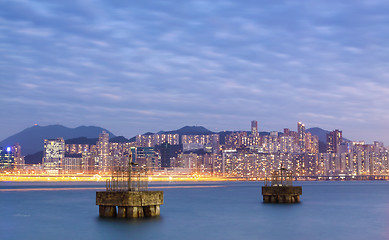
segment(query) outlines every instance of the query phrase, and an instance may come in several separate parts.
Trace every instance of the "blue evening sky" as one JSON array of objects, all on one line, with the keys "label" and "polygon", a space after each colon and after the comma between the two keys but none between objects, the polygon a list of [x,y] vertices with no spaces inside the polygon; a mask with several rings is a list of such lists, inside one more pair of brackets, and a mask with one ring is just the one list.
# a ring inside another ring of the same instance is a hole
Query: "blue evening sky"
[{"label": "blue evening sky", "polygon": [[70,127],[93,125],[104,127],[116,134],[129,137],[149,131],[172,130],[188,125],[201,125],[214,131],[229,130],[249,130],[251,120],[258,120],[260,131],[281,130],[286,127],[296,130],[297,121],[305,122],[307,128],[320,127],[328,130],[341,129],[344,136],[352,140],[383,141],[389,145],[389,0],[258,0],[166,1],[68,0],[64,1],[2,0],[0,5],[0,102],[2,106],[0,140],[36,123],[40,125],[61,124]]}]

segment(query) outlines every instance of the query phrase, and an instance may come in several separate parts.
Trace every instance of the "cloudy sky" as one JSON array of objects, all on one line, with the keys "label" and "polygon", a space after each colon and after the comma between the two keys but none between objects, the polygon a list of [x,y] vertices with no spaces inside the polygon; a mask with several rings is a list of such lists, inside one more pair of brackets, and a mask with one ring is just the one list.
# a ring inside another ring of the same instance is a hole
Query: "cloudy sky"
[{"label": "cloudy sky", "polygon": [[149,131],[172,130],[188,125],[201,125],[214,131],[229,130],[249,130],[251,120],[258,120],[260,131],[276,130],[281,131],[285,127],[295,130],[297,121],[303,121],[307,127],[320,127],[328,130],[341,129],[348,139],[372,141],[379,140],[389,144],[389,0],[289,0],[281,1],[266,0],[159,1],[73,0],[61,1],[5,0],[0,2],[0,103],[2,107],[0,140],[35,124],[43,125],[60,124],[70,127],[94,125],[106,128],[115,134],[129,137]]}]

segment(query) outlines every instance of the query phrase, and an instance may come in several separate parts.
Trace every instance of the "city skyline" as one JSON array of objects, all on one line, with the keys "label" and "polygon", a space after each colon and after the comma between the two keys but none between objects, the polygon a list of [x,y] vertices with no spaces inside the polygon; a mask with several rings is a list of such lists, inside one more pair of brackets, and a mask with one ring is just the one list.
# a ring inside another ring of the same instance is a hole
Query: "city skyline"
[{"label": "city skyline", "polygon": [[[247,129],[239,129],[241,130],[233,129],[235,130],[227,129],[216,132],[211,131],[210,129],[206,128],[205,129],[210,131],[216,134],[224,132],[238,133],[241,132],[249,132],[252,134],[256,135],[262,132],[271,134],[275,132],[280,133],[287,131],[293,131],[294,128],[285,128],[274,130],[263,130],[258,127],[258,121],[252,120],[251,125],[248,125]],[[163,131],[162,130],[154,132],[149,131],[138,134],[134,136],[125,136],[122,134],[117,134],[113,133],[110,129],[102,128],[100,129],[106,130],[110,132],[116,137],[122,136],[128,139],[135,138],[146,135],[150,138],[156,135],[162,134],[163,135],[168,132],[177,131],[184,128],[189,127],[199,127],[203,128],[205,126],[185,126],[178,128],[174,129],[170,129]],[[302,138],[302,131],[306,133],[309,129],[313,129],[317,128],[322,130],[320,131],[327,131],[328,133],[334,131],[339,131],[338,128],[328,129],[324,129],[314,126],[306,128],[304,123],[300,122],[297,122],[297,128],[295,128],[296,131],[299,132],[300,138]],[[364,142],[367,144],[372,144],[375,142],[382,142],[386,147],[387,143],[377,140],[377,139],[370,142],[362,138],[352,139],[346,136],[347,141],[356,142]],[[65,127],[65,129],[69,129],[74,130],[80,127],[94,127],[99,128],[99,126],[80,126],[73,128],[62,125],[58,125],[56,126]],[[21,133],[28,129],[28,128],[14,134],[1,140],[5,140]],[[33,124],[35,125],[29,127],[34,127],[38,126],[44,128],[57,125],[55,124],[45,126],[41,126],[37,124]],[[174,134],[178,136],[182,134]],[[85,137],[84,135],[80,137]]]},{"label": "city skyline", "polygon": [[306,132],[304,123],[298,122],[296,131],[285,128],[283,133],[272,132],[268,135],[259,135],[256,131],[256,121],[251,121],[252,132],[233,132],[224,136],[222,142],[219,134],[197,135],[185,135],[185,133],[164,133],[149,135],[138,135],[135,142],[109,142],[109,134],[103,129],[95,143],[75,142],[66,144],[63,138],[51,139],[44,139],[44,150],[40,159],[38,154],[34,158],[38,157],[38,163],[29,157],[28,163],[21,154],[22,145],[17,144],[4,151],[0,148],[0,169],[7,171],[14,171],[15,174],[26,173],[33,171],[42,174],[104,174],[111,173],[112,167],[128,166],[129,158],[134,163],[147,168],[149,172],[158,175],[165,171],[172,173],[212,176],[253,178],[266,177],[281,166],[292,170],[295,176],[320,179],[324,177],[329,179],[333,177],[355,179],[355,177],[381,179],[388,175],[389,167],[388,154],[389,148],[385,148],[383,142],[376,142],[369,144],[362,142],[345,140],[342,136],[342,131],[336,130],[327,133],[325,146],[320,146],[319,137]]},{"label": "city skyline", "polygon": [[101,1],[93,4],[83,1],[53,3],[48,1],[26,1],[0,2],[0,60],[1,102],[5,113],[0,122],[3,127],[0,136],[1,140],[35,124],[46,126],[55,123],[70,127],[93,125],[108,129],[116,135],[131,137],[148,132],[176,129],[188,125],[203,126],[215,132],[226,130],[250,130],[249,121],[258,120],[258,131],[280,131],[284,128],[296,129],[295,123],[301,121],[307,128],[318,127],[327,130],[341,129],[349,140],[380,141],[389,144],[389,111],[389,85],[387,68],[389,44],[386,40],[389,33],[387,28],[389,4],[385,1],[301,1],[253,2],[215,1],[157,2],[152,4],[139,1],[128,3]]}]

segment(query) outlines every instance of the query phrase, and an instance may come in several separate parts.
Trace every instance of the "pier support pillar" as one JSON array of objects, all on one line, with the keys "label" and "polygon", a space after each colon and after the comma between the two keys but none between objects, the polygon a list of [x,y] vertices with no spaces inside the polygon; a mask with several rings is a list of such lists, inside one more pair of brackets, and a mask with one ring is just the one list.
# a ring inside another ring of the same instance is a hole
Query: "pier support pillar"
[{"label": "pier support pillar", "polygon": [[117,217],[120,218],[126,218],[126,214],[127,216],[126,211],[127,213],[126,209],[127,211],[126,207],[119,206],[118,208]]},{"label": "pier support pillar", "polygon": [[96,205],[99,205],[99,215],[103,217],[133,218],[138,218],[160,216],[160,205],[163,204],[163,191],[106,191],[104,192],[96,192]]},{"label": "pier support pillar", "polygon": [[104,217],[115,217],[116,215],[116,207],[114,206],[99,206],[99,216]]},{"label": "pier support pillar", "polygon": [[155,206],[156,210],[156,216],[159,216],[160,214],[160,205],[157,205]]},{"label": "pier support pillar", "polygon": [[144,209],[144,215],[148,217],[152,217],[160,215],[159,214],[159,206],[153,205],[149,206],[145,206]]},{"label": "pier support pillar", "polygon": [[132,207],[126,207],[127,214],[127,218],[140,218],[145,216],[143,209],[143,207],[141,206],[138,207],[136,206]]},{"label": "pier support pillar", "polygon": [[137,207],[126,207],[127,218],[137,218],[138,216]]},{"label": "pier support pillar", "polygon": [[300,195],[302,194],[302,190],[301,186],[263,186],[262,189],[263,201],[266,203],[296,203],[300,202]]}]

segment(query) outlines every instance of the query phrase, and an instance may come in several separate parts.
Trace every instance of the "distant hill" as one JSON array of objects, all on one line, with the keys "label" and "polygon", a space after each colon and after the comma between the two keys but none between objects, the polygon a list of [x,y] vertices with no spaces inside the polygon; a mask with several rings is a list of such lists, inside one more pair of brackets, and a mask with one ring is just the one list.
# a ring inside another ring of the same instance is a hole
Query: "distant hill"
[{"label": "distant hill", "polygon": [[28,154],[26,157],[25,155],[24,161],[25,159],[25,164],[37,164],[42,163],[43,153],[43,151],[38,151],[40,152],[37,152],[33,154]]},{"label": "distant hill", "polygon": [[110,138],[115,137],[112,133],[105,129],[99,127],[91,126],[82,126],[75,128],[69,128],[61,125],[57,125],[41,126],[37,125],[26,129],[18,133],[7,138],[0,142],[0,146],[4,148],[19,143],[22,148],[22,155],[26,155],[34,153],[43,150],[43,145],[44,139],[51,139],[61,137],[65,139],[77,138],[78,137],[94,138],[98,138],[98,135],[104,130],[109,134]]},{"label": "distant hill", "polygon": [[319,141],[319,153],[326,153],[327,149],[327,147],[326,142]]},{"label": "distant hill", "polygon": [[225,144],[225,140],[226,136],[234,132],[232,131],[222,131],[218,133],[219,135],[219,144]]},{"label": "distant hill", "polygon": [[123,136],[116,136],[118,137],[114,137],[108,140],[111,142],[120,143],[124,143],[131,142],[131,141]]},{"label": "distant hill", "polygon": [[306,130],[306,132],[310,132],[313,135],[315,135],[319,137],[319,141],[326,143],[327,139],[326,141],[326,133],[327,135],[330,131],[325,130],[317,127],[313,127],[315,128],[310,128]]},{"label": "distant hill", "polygon": [[[81,144],[96,145],[98,138],[94,138],[78,137],[79,138],[74,138],[66,140],[65,141],[66,144]],[[131,141],[122,136],[118,136],[109,139],[109,142],[122,143],[129,142]]]},{"label": "distant hill", "polygon": [[135,136],[131,138],[130,137],[129,142],[135,142],[136,140],[136,136]]},{"label": "distant hill", "polygon": [[321,153],[325,153],[326,151],[326,136],[330,131],[322,129],[317,127],[313,127],[306,130],[306,132],[310,132],[313,135],[317,136],[319,139],[319,152]]},{"label": "distant hill", "polygon": [[65,140],[65,144],[82,144],[95,145],[98,140],[98,138],[91,138],[81,137],[77,137],[79,138],[74,138]]},{"label": "distant hill", "polygon": [[168,134],[172,134],[189,135],[208,135],[213,134],[215,133],[209,130],[204,127],[200,126],[186,126],[177,130],[169,131],[161,131],[160,133]]},{"label": "distant hill", "polygon": [[[327,139],[326,135],[331,132],[327,130],[326,130],[316,127],[308,129],[305,131],[312,133],[310,134],[315,135],[319,137],[319,152],[321,153],[325,153],[326,151],[327,146],[326,145]],[[343,139],[343,140],[348,141],[348,139],[344,138]]]},{"label": "distant hill", "polygon": [[[147,132],[142,135],[151,135],[155,134],[151,132]],[[163,133],[163,132],[162,131],[162,133]]]}]

